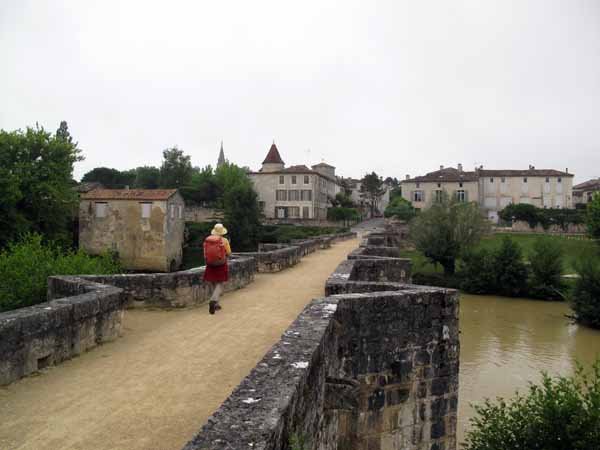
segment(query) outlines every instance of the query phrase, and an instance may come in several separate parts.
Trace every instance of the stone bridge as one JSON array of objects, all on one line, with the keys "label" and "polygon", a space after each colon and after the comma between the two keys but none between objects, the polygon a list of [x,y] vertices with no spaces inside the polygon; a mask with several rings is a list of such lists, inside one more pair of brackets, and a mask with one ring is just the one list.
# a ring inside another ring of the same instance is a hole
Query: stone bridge
[{"label": "stone bridge", "polygon": [[[181,308],[205,303],[209,291],[198,281],[201,269],[174,274],[104,277],[56,277],[49,282],[50,298],[71,295],[30,309],[0,315],[0,381],[6,383],[53,364],[63,363],[37,377],[25,378],[0,389],[0,448],[21,449],[233,449],[289,449],[292,436],[306,439],[306,449],[401,449],[454,450],[455,444],[458,362],[458,301],[455,291],[410,285],[410,262],[397,257],[398,233],[388,228],[371,233],[358,247],[352,235],[323,237],[318,240],[295,242],[287,248],[264,246],[257,255],[238,255],[232,266],[233,276],[220,312],[210,317],[204,308]],[[83,352],[120,334],[121,338],[88,352]]]}]

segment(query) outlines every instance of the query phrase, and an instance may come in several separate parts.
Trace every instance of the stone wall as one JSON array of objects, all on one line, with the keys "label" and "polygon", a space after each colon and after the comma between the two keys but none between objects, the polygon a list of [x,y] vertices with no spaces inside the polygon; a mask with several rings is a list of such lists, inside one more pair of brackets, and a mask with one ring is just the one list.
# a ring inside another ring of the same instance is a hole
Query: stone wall
[{"label": "stone wall", "polygon": [[280,271],[295,265],[301,260],[302,256],[300,248],[295,246],[290,246],[275,244],[261,244],[258,252],[239,252],[232,254],[241,257],[251,257],[255,259],[257,263],[257,270],[261,273],[271,273]]},{"label": "stone wall", "polygon": [[[458,295],[456,291],[405,284],[410,278],[410,260],[380,257],[375,259],[354,259],[343,262],[327,281],[325,298],[315,300],[307,306],[278,342],[186,446],[184,450],[253,449],[289,449],[292,436],[305,438],[309,450],[454,450],[456,446],[459,341],[458,332]],[[386,244],[385,240],[370,241]]]},{"label": "stone wall", "polygon": [[186,205],[184,211],[184,216],[185,222],[190,222],[201,223],[206,222],[219,221],[223,219],[223,213],[212,208],[206,208],[198,206]]},{"label": "stone wall", "polygon": [[[144,307],[178,308],[198,305],[207,302],[212,292],[212,286],[203,282],[205,266],[184,271],[168,273],[103,275],[70,277],[50,277],[48,281],[49,298],[55,296],[54,292],[60,284],[63,279],[76,278],[118,287],[123,290],[127,307],[146,306]],[[256,260],[250,257],[234,257],[229,262],[229,281],[225,283],[225,292],[241,288],[252,282],[257,269]]]},{"label": "stone wall", "polygon": [[400,258],[400,250],[398,247],[376,246],[362,246],[352,251],[348,257],[350,259],[365,259],[382,258]]},{"label": "stone wall", "polygon": [[122,290],[111,286],[95,283],[75,277],[55,277],[51,300],[37,305],[6,312],[0,314],[0,385],[5,385],[39,370],[71,358],[100,344],[117,338],[121,331],[122,321],[125,305],[125,298]]}]

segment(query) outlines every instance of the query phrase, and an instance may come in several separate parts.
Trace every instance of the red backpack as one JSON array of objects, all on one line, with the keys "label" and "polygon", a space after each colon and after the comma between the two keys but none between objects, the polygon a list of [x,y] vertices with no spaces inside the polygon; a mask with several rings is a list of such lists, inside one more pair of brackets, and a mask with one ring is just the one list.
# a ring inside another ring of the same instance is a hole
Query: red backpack
[{"label": "red backpack", "polygon": [[207,266],[221,266],[227,263],[227,255],[225,245],[222,238],[218,236],[211,235],[206,238],[204,242],[204,251],[205,261]]}]

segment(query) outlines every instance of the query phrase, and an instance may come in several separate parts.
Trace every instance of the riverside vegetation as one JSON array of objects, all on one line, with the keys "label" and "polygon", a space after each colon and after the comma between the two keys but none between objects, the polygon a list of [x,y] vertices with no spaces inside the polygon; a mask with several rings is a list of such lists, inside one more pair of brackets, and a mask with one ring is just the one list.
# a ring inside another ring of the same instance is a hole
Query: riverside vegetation
[{"label": "riverside vegetation", "polygon": [[[545,300],[569,300],[577,322],[600,329],[600,247],[588,239],[576,239],[557,236],[494,234],[490,235],[475,204],[465,204],[446,198],[419,214],[411,222],[410,233],[416,249],[402,252],[402,257],[410,257],[413,261],[413,279],[414,283],[459,288],[469,293],[533,298]],[[600,195],[597,195],[589,205],[584,216],[592,239],[600,221]],[[574,279],[565,280],[561,275],[576,274]]]}]

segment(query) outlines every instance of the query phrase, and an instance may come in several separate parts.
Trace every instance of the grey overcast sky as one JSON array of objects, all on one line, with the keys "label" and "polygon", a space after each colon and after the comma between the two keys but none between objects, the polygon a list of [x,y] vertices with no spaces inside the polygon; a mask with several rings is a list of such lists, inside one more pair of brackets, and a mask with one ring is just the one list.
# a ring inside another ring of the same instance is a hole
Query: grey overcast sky
[{"label": "grey overcast sky", "polygon": [[323,160],[336,166],[339,175],[360,177],[367,171],[400,178],[462,163],[467,169],[482,164],[488,168],[569,168],[578,182],[600,175],[600,0],[503,0],[279,1],[24,0],[0,0],[0,129],[11,130],[38,123],[53,132],[64,119],[87,158],[76,166],[76,179],[95,166],[122,168],[160,164],[163,148],[176,145],[191,155],[194,166],[215,165],[221,138],[229,161],[257,169],[274,138],[286,164],[313,164]]}]

